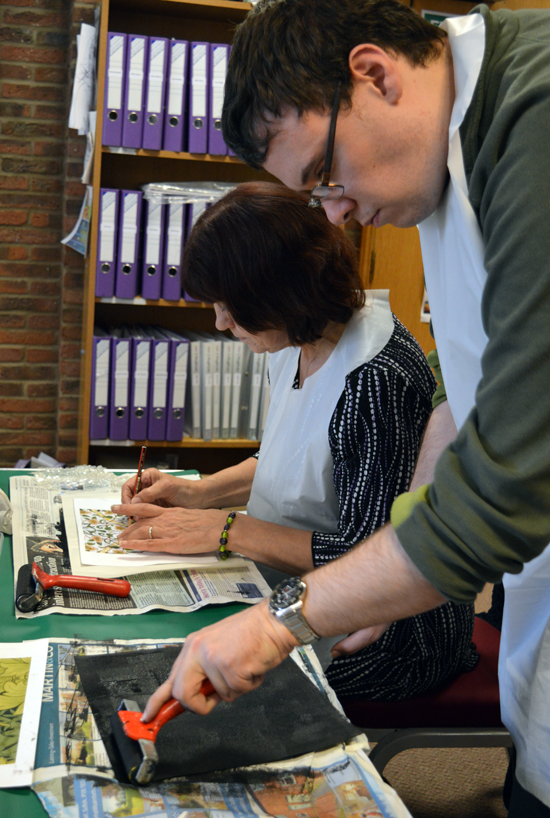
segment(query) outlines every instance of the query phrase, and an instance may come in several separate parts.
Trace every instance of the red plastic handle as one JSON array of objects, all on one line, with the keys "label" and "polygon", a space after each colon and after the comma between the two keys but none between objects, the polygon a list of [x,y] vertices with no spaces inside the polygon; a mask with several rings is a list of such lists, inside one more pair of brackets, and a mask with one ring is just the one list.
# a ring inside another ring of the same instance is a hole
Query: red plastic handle
[{"label": "red plastic handle", "polygon": [[36,580],[44,589],[48,589],[52,587],[60,587],[99,592],[119,597],[126,597],[130,594],[131,586],[127,580],[115,579],[103,579],[70,575],[50,575],[44,572],[36,562],[33,562],[32,571],[33,575]]},{"label": "red plastic handle", "polygon": [[[161,727],[169,721],[184,712],[185,709],[176,698],[171,698],[163,705],[155,717],[151,722],[145,723],[141,722],[142,713],[133,711],[119,710],[118,714],[122,722],[124,731],[128,737],[135,740],[144,739],[150,740],[154,742]],[[200,692],[207,696],[214,693],[215,689],[210,680],[205,679],[201,685]]]}]

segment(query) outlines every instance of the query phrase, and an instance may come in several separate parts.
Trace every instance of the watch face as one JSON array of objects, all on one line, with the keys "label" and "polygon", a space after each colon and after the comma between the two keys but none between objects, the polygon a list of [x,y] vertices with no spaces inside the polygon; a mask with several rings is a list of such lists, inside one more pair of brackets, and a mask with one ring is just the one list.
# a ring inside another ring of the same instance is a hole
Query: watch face
[{"label": "watch face", "polygon": [[278,584],[272,593],[270,602],[271,606],[274,610],[279,610],[284,609],[294,604],[302,597],[305,586],[300,577],[293,577]]}]

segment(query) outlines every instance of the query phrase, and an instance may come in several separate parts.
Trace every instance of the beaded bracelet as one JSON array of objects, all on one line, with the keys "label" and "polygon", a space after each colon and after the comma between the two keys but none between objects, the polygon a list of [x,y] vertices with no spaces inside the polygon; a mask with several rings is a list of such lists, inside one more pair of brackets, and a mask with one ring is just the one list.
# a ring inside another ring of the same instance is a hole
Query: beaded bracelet
[{"label": "beaded bracelet", "polygon": [[219,555],[222,560],[226,560],[229,556],[231,552],[227,549],[228,533],[229,529],[233,522],[236,516],[236,511],[231,511],[228,516],[221,535],[219,542]]}]

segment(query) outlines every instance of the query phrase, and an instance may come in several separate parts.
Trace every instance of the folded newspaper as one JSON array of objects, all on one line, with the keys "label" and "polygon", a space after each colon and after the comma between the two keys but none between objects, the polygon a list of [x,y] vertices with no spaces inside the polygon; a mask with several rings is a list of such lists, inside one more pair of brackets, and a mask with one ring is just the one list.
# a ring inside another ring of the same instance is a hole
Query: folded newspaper
[{"label": "folded newspaper", "polygon": [[[114,778],[110,763],[86,698],[82,691],[74,656],[142,649],[154,649],[181,642],[173,639],[163,640],[95,642],[52,639],[50,643],[32,788],[52,818],[109,818],[128,815],[154,818],[326,818],[411,818],[410,813],[393,789],[384,782],[368,758],[369,745],[366,736],[361,735],[346,744],[284,761],[203,776],[184,777],[141,788],[121,784]],[[313,650],[308,646],[295,650],[292,657],[318,688],[325,692],[334,706],[341,710],[334,693],[329,687]]]},{"label": "folded newspaper", "polygon": [[[132,588],[129,598],[121,598],[88,591],[54,588],[47,592],[35,611],[31,613],[22,613],[16,609],[16,618],[29,618],[55,613],[115,615],[120,614],[140,614],[155,609],[161,609],[182,612],[194,611],[206,605],[237,602],[254,604],[269,594],[269,588],[253,561],[239,557],[234,557],[223,563],[217,560],[202,566],[167,570],[161,565],[149,566],[146,573],[132,573],[129,577]],[[82,570],[75,570],[58,528],[64,495],[84,495],[84,492],[45,487],[31,474],[10,478],[10,496],[13,514],[14,593],[20,567],[35,561],[49,575],[80,574],[105,576],[104,569],[87,566]],[[126,576],[122,568],[115,572],[111,571],[110,576]]]}]

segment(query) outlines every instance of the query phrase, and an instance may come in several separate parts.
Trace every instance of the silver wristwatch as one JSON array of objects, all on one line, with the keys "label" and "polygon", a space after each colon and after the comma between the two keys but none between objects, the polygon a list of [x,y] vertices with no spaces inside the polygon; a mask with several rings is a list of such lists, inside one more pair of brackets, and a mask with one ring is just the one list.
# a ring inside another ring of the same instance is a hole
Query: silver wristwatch
[{"label": "silver wristwatch", "polygon": [[269,604],[270,613],[277,618],[279,622],[286,626],[301,644],[308,644],[317,641],[320,637],[310,626],[301,610],[307,589],[305,584],[300,577],[293,577],[278,584],[271,593]]}]

